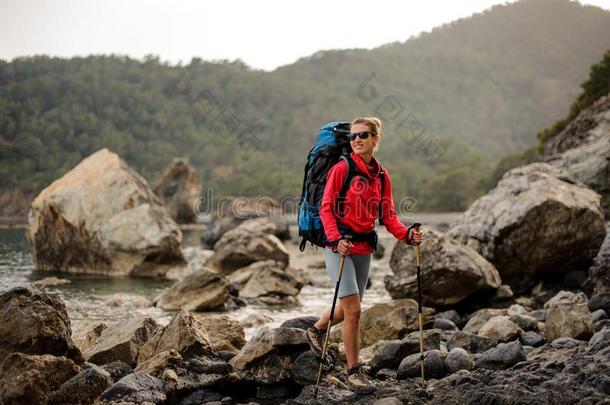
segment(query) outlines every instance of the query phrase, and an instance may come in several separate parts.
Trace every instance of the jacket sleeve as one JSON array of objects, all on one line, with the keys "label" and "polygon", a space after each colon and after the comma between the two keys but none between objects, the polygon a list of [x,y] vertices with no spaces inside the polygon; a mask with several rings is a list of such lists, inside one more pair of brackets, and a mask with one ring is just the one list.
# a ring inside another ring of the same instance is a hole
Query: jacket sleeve
[{"label": "jacket sleeve", "polygon": [[391,180],[389,174],[384,167],[385,173],[383,177],[385,182],[384,190],[384,194],[381,199],[380,203],[382,204],[382,216],[383,222],[387,230],[396,238],[400,240],[406,240],[408,229],[399,220],[395,208],[392,191]]},{"label": "jacket sleeve", "polygon": [[340,192],[346,178],[348,169],[345,161],[340,161],[330,169],[327,176],[327,180],[319,210],[321,220],[326,236],[331,243],[336,243],[343,237],[339,231],[335,214],[336,203]]}]

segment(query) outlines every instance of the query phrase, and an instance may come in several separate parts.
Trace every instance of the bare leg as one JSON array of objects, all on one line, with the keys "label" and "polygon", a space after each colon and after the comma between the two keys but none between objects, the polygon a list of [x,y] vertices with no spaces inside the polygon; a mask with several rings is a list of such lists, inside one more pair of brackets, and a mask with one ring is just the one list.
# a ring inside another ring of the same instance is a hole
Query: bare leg
[{"label": "bare leg", "polygon": [[340,298],[341,305],[344,313],[343,338],[348,367],[354,366],[359,361],[359,332],[361,308],[359,294],[355,294]]},{"label": "bare leg", "polygon": [[[314,326],[319,330],[325,330],[327,329],[330,316],[330,308],[324,312],[324,313],[320,319],[316,322]],[[334,317],[333,320],[332,325],[336,325],[344,320],[344,315],[342,307],[340,301],[335,307]]]}]

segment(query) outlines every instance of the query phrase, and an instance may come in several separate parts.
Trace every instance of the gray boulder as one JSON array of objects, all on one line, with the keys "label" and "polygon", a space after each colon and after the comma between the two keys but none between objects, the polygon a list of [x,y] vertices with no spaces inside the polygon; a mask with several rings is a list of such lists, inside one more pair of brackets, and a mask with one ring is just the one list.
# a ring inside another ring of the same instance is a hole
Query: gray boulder
[{"label": "gray boulder", "polygon": [[602,196],[602,205],[608,218],[610,215],[610,169],[610,94],[600,98],[590,107],[584,110],[558,134],[544,143],[543,159],[550,164],[563,170],[568,174],[597,192]]},{"label": "gray boulder", "polygon": [[20,352],[28,354],[49,354],[57,356],[65,356],[80,364],[83,360],[83,355],[72,340],[71,326],[66,307],[62,299],[57,294],[35,293],[25,287],[17,287],[0,295],[0,360],[6,357],[13,352]]},{"label": "gray boulder", "polygon": [[[459,302],[478,291],[497,289],[501,283],[500,277],[494,266],[473,250],[464,246],[441,232],[432,229],[427,231],[427,236],[421,247],[426,251],[426,260],[422,262],[421,272],[422,297],[424,305],[451,305]],[[403,243],[397,243],[394,247],[390,261],[390,266],[395,275],[386,275],[384,280],[386,289],[394,299],[403,298],[417,298],[417,282],[414,252],[412,248]]]},{"label": "gray boulder", "polygon": [[494,347],[495,342],[489,338],[462,331],[458,331],[452,335],[450,339],[447,342],[447,349],[450,351],[456,348],[462,348],[471,353],[482,353]]},{"label": "gray boulder", "polygon": [[534,282],[544,274],[554,273],[563,274],[575,269],[587,268],[595,257],[606,235],[606,228],[599,194],[570,178],[560,170],[545,163],[533,163],[508,171],[493,190],[473,203],[455,222],[448,235],[478,252],[496,267],[504,282],[508,283],[515,292],[521,292],[533,286]]},{"label": "gray boulder", "polygon": [[173,160],[155,180],[152,187],[154,192],[160,199],[173,219],[178,223],[194,223],[197,219],[196,212],[198,199],[201,198],[201,187],[199,182],[198,175],[194,168],[190,165],[186,159],[177,158]]},{"label": "gray boulder", "polygon": [[143,178],[126,164],[119,156],[106,149],[101,149],[83,160],[74,168],[46,188],[32,201],[28,219],[27,236],[29,240],[36,270],[96,274],[106,276],[163,276],[175,267],[184,267],[186,263],[180,250],[182,236],[181,231]]},{"label": "gray boulder", "polygon": [[465,350],[463,348],[455,347],[448,353],[444,360],[444,366],[446,374],[452,374],[460,370],[472,370],[474,364],[472,359],[469,353]]},{"label": "gray boulder", "polygon": [[[424,375],[425,379],[438,379],[443,377],[445,372],[443,358],[440,351],[436,350],[433,350],[424,352]],[[421,377],[421,366],[420,353],[416,353],[403,359],[398,367],[397,378],[401,379]]]},{"label": "gray boulder", "polygon": [[143,372],[136,372],[126,376],[120,380],[103,392],[99,399],[103,403],[114,403],[118,402],[125,403],[133,403],[140,404],[144,403],[151,404],[160,404],[165,403],[166,397],[164,390],[164,382]]}]

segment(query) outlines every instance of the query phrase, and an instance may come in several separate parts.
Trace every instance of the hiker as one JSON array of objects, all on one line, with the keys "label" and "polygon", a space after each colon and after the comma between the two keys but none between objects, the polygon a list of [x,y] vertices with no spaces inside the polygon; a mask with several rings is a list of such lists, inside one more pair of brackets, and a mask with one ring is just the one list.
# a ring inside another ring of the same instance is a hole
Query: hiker
[{"label": "hiker", "polygon": [[[379,162],[373,155],[377,151],[382,135],[381,121],[374,117],[361,117],[352,120],[348,137],[352,151],[349,158],[355,163],[356,173],[347,186],[343,201],[337,201],[350,169],[348,160],[341,160],[329,170],[319,211],[325,235],[330,243],[324,250],[326,269],[333,282],[337,281],[341,254],[346,256],[338,292],[339,302],[334,313],[332,325],[344,322],[342,330],[348,369],[347,382],[351,389],[359,393],[372,392],[375,388],[371,381],[362,373],[359,358],[359,332],[361,305],[368,279],[372,253],[376,250],[377,238],[374,221],[380,214],[386,229],[396,238],[413,245],[420,244],[424,234],[417,229],[405,227],[398,219],[394,206],[390,177],[386,169],[381,176],[382,167]],[[312,351],[319,357],[322,355],[325,334],[328,327],[330,309],[328,309],[316,323],[305,332]]]}]

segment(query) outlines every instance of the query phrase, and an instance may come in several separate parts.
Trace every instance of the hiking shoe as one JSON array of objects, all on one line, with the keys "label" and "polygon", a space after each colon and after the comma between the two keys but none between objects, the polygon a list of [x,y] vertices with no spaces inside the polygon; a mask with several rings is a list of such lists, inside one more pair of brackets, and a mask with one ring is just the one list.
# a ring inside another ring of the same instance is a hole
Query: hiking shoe
[{"label": "hiking shoe", "polygon": [[350,389],[355,392],[359,394],[366,394],[375,391],[376,387],[365,375],[362,370],[362,365],[359,363],[354,366],[348,369],[347,374],[347,384]]},{"label": "hiking shoe", "polygon": [[310,346],[311,351],[315,354],[316,357],[321,358],[322,354],[324,341],[325,337],[325,332],[319,330],[313,325],[306,330],[306,337],[308,342]]}]

